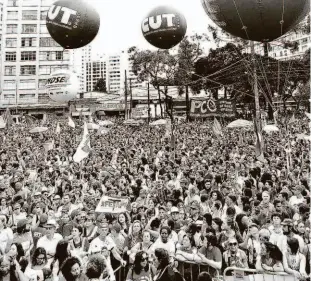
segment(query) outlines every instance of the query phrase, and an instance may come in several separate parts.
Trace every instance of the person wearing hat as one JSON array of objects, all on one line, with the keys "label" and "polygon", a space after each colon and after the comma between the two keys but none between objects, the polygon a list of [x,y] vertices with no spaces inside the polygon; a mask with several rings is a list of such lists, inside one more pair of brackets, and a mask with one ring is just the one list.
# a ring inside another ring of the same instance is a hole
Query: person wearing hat
[{"label": "person wearing hat", "polygon": [[51,219],[51,220],[46,221],[48,222],[44,225],[46,231],[45,235],[40,238],[39,239],[37,243],[37,248],[41,247],[45,249],[46,251],[48,260],[48,264],[50,265],[54,258],[54,256],[56,252],[56,247],[59,241],[63,239],[62,235],[58,233],[55,233],[57,226],[56,221]]},{"label": "person wearing hat", "polygon": [[17,226],[16,233],[14,233],[13,243],[20,243],[22,246],[25,253],[25,257],[30,257],[31,250],[33,249],[33,244],[34,246],[32,234],[29,230],[29,223],[27,219],[23,219],[19,221],[18,220]]},{"label": "person wearing hat", "polygon": [[46,234],[46,230],[45,227],[44,227],[48,220],[48,215],[44,213],[40,216],[39,221],[39,223],[31,229],[32,233],[32,234],[34,245],[35,250],[37,248],[37,244],[38,240]]},{"label": "person wearing hat", "polygon": [[298,240],[299,244],[299,250],[302,254],[304,252],[305,244],[302,237],[301,237],[294,232],[294,225],[292,219],[286,218],[281,222],[283,234],[281,235],[274,235],[272,234],[269,241],[273,244],[278,246],[280,250],[284,253],[287,252],[287,240],[290,238],[295,238]]}]

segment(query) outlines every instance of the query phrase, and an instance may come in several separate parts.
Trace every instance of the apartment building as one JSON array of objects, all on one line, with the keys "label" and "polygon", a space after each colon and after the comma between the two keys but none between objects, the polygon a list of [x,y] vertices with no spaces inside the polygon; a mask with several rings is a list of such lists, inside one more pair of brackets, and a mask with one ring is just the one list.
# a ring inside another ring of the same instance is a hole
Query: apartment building
[{"label": "apartment building", "polygon": [[125,84],[125,70],[127,75],[128,83],[131,79],[132,88],[137,88],[142,87],[142,83],[138,82],[137,78],[133,72],[132,63],[129,59],[129,55],[126,51],[122,51],[121,53],[113,55],[107,56],[107,90],[112,93],[119,92],[121,95],[124,90]]},{"label": "apartment building", "polygon": [[[94,91],[95,85],[96,87],[97,82],[100,78],[104,79],[106,83],[107,71],[106,66],[106,61],[103,57],[102,59],[86,62],[86,92],[90,92]],[[107,84],[106,84],[106,88],[107,88]]]},{"label": "apartment building", "polygon": [[46,17],[48,9],[53,2],[52,0],[7,0],[3,8],[3,44],[1,52],[2,57],[1,74],[1,84],[2,94],[0,100],[0,105],[24,104],[51,103],[51,101],[47,95],[45,88],[46,81],[50,74],[55,71],[61,69],[69,69],[70,63],[70,52],[65,50],[50,37],[46,27]]}]

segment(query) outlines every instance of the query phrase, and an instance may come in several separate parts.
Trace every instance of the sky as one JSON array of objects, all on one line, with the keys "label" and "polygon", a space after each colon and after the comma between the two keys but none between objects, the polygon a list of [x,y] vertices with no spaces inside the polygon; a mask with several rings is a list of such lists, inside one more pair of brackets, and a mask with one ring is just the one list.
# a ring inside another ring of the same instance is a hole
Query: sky
[{"label": "sky", "polygon": [[110,54],[117,53],[123,50],[127,50],[130,46],[136,46],[142,49],[154,49],[144,38],[141,31],[141,22],[150,11],[157,6],[164,5],[171,6],[179,10],[186,17],[187,23],[187,36],[196,32],[200,33],[207,32],[207,26],[211,22],[209,18],[205,13],[200,0],[116,0],[87,0],[87,2],[94,6],[100,14],[101,24],[99,32],[97,36],[91,44],[94,52],[103,54]]}]

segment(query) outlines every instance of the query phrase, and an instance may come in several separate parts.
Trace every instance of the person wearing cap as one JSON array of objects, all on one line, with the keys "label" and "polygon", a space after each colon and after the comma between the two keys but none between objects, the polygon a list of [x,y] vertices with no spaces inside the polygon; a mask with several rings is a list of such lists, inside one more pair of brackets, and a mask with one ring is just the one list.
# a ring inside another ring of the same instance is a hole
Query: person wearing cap
[{"label": "person wearing cap", "polygon": [[109,225],[106,223],[101,223],[98,227],[99,236],[94,239],[90,244],[89,251],[88,250],[89,255],[100,253],[101,253],[103,247],[105,246],[113,255],[116,260],[120,262],[123,267],[126,263],[122,258],[118,252],[116,247],[117,247],[112,238],[108,236],[109,230]]},{"label": "person wearing cap", "polygon": [[38,240],[46,234],[46,230],[45,227],[44,227],[48,220],[48,215],[46,214],[42,214],[39,219],[39,224],[31,228],[32,234],[34,245],[35,250],[37,248],[37,244]]},{"label": "person wearing cap", "polygon": [[239,248],[247,250],[248,258],[248,263],[250,267],[251,268],[255,268],[257,255],[260,254],[260,250],[259,231],[259,227],[256,223],[251,223],[248,228],[248,231],[245,238],[243,243],[239,244]]},{"label": "person wearing cap", "polygon": [[20,243],[22,246],[25,253],[25,257],[30,257],[31,250],[33,249],[33,239],[31,231],[30,233],[30,228],[29,223],[27,219],[23,219],[18,222],[17,225],[16,233],[14,233],[13,243]]},{"label": "person wearing cap", "polygon": [[285,253],[287,252],[287,240],[290,238],[295,238],[298,240],[299,244],[299,249],[300,253],[304,253],[305,245],[303,238],[294,232],[294,225],[292,219],[286,218],[282,221],[282,228],[283,234],[279,236],[277,236],[271,235],[270,240],[269,240],[272,244],[277,245],[282,252]]},{"label": "person wearing cap", "polygon": [[37,243],[37,248],[41,247],[45,249],[47,254],[48,262],[49,265],[53,261],[56,250],[56,247],[59,241],[63,239],[62,235],[58,233],[55,233],[57,226],[56,221],[54,220],[48,220],[44,227],[46,231],[45,235],[40,238],[39,239]]}]

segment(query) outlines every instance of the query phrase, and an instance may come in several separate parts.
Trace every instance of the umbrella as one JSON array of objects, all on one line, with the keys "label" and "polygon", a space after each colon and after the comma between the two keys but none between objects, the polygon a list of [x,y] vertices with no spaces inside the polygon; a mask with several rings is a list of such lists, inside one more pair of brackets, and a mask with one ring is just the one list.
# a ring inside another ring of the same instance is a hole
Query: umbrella
[{"label": "umbrella", "polygon": [[41,133],[46,131],[49,129],[46,127],[36,127],[32,129],[28,132],[33,133]]},{"label": "umbrella", "polygon": [[125,120],[124,123],[126,125],[134,125],[135,126],[136,125],[137,126],[141,124],[143,122],[141,120],[127,119],[129,120]]},{"label": "umbrella", "polygon": [[239,120],[236,120],[232,122],[227,125],[227,128],[242,128],[249,127],[253,126],[253,123],[249,121],[241,119],[237,119]]},{"label": "umbrella", "polygon": [[87,125],[87,129],[92,130],[97,130],[101,127],[99,125],[92,123],[88,123]]},{"label": "umbrella", "polygon": [[110,126],[115,124],[111,121],[107,120],[103,121],[98,121],[98,124],[101,126]]},{"label": "umbrella", "polygon": [[275,126],[277,125],[272,124],[270,125],[268,125],[264,126],[263,130],[267,132],[272,132],[279,131],[279,128]]},{"label": "umbrella", "polygon": [[296,135],[297,139],[311,140],[311,136],[304,134],[298,134]]},{"label": "umbrella", "polygon": [[167,124],[167,120],[163,119],[158,119],[160,120],[155,121],[149,124],[152,126],[162,125],[166,125]]}]

